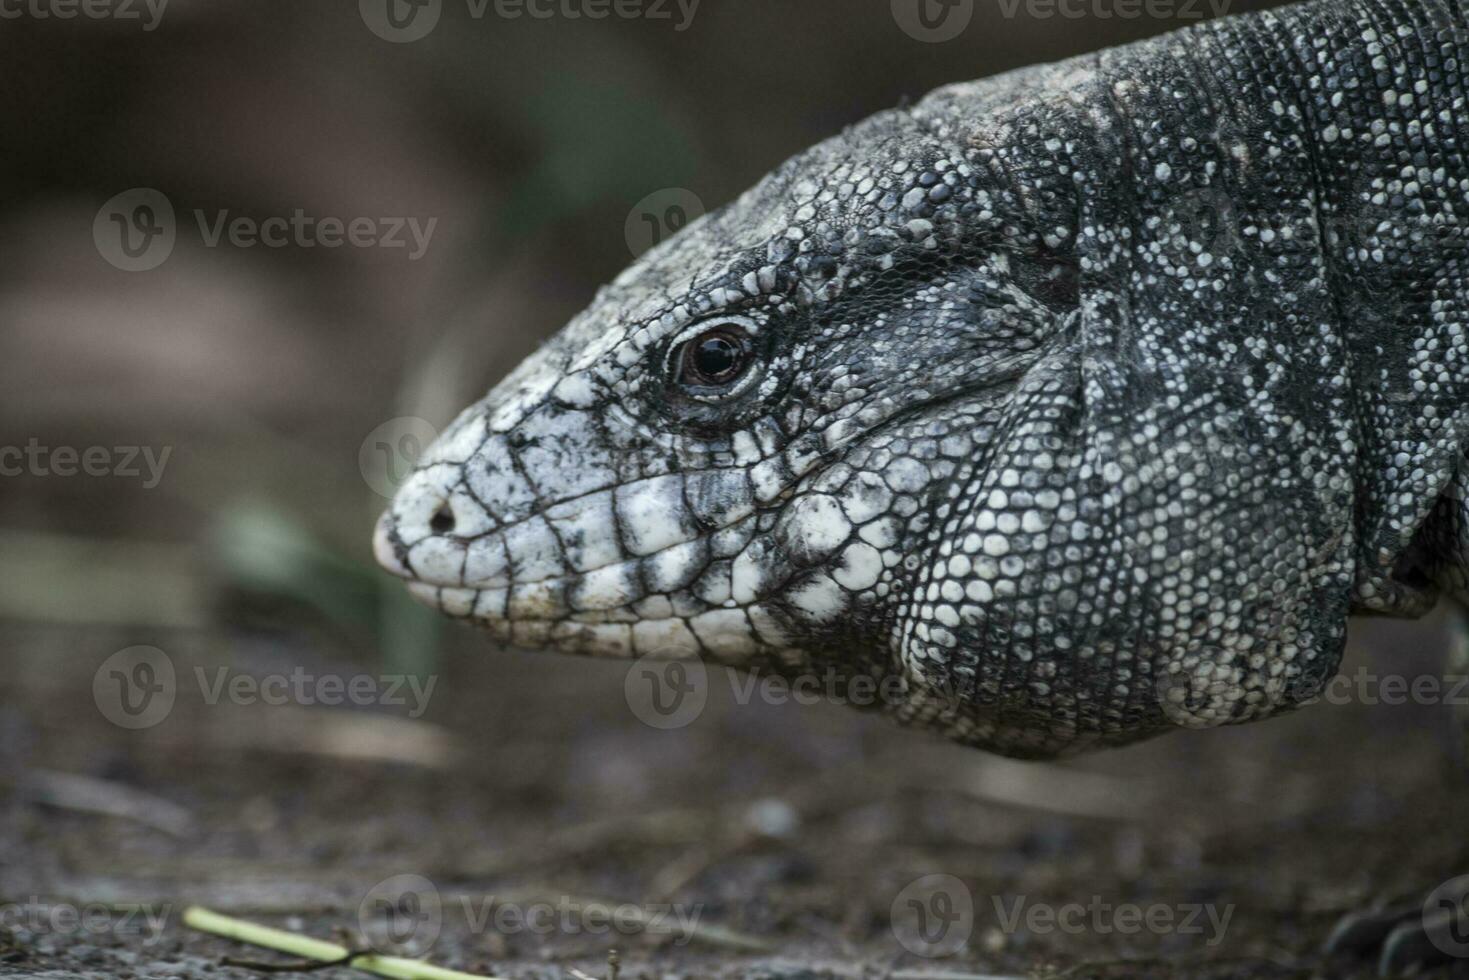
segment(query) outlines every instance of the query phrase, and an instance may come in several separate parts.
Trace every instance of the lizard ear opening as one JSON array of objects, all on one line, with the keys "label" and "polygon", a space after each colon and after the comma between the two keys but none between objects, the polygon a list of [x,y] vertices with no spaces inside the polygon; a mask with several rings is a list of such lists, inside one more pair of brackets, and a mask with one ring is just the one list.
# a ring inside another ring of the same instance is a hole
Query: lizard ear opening
[{"label": "lizard ear opening", "polygon": [[1081,274],[1080,265],[1074,257],[1047,254],[1031,256],[1020,256],[1009,264],[1020,288],[1053,311],[1062,312],[1074,309],[1080,304]]}]

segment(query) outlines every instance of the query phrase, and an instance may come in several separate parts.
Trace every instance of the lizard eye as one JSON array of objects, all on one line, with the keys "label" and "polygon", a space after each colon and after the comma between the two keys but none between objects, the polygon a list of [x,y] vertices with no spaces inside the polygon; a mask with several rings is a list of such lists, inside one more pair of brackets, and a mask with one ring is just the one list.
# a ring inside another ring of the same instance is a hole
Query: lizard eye
[{"label": "lizard eye", "polygon": [[739,337],[724,329],[713,329],[684,344],[680,379],[685,382],[709,386],[722,385],[738,377],[744,368],[745,354]]},{"label": "lizard eye", "polygon": [[692,394],[701,395],[725,394],[708,389],[726,389],[744,377],[754,359],[751,338],[743,325],[736,322],[726,322],[700,328],[698,333],[675,345],[670,358],[673,380]]}]

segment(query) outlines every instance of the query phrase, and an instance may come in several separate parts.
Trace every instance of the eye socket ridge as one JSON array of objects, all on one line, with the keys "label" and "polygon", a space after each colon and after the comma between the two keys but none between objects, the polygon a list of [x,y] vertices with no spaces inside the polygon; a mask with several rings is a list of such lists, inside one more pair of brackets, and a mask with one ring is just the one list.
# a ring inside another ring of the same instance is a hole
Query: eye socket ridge
[{"label": "eye socket ridge", "polygon": [[703,400],[728,398],[744,390],[759,373],[754,369],[758,360],[754,336],[754,323],[744,318],[724,317],[710,319],[691,326],[679,334],[670,345],[666,363],[667,374],[673,384],[692,397]]}]

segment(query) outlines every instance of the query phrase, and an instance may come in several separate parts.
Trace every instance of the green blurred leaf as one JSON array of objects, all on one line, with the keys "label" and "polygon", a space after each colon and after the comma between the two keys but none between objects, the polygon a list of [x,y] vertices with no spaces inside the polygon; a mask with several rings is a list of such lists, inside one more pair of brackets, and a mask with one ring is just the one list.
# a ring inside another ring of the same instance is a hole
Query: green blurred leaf
[{"label": "green blurred leaf", "polygon": [[442,618],[412,600],[398,582],[390,580],[377,569],[347,557],[324,545],[307,526],[279,509],[263,502],[244,500],[227,505],[211,537],[213,555],[223,576],[234,586],[303,603],[339,625],[366,630],[377,637],[385,665],[405,672],[431,673],[437,662]]}]

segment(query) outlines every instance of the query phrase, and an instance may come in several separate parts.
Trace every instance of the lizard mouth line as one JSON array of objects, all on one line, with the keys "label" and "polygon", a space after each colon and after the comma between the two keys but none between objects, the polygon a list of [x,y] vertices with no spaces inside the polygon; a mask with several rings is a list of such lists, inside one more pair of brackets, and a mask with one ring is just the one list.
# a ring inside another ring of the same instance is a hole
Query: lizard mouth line
[{"label": "lizard mouth line", "polygon": [[[687,597],[694,580],[669,583],[674,588],[649,588],[642,570],[647,561],[656,561],[661,551],[647,557],[618,561],[584,573],[574,573],[526,582],[511,582],[506,585],[427,582],[414,576],[407,579],[408,594],[455,619],[517,623],[521,621],[574,621],[591,624],[628,620],[634,606],[645,599]],[[662,617],[645,610],[632,617],[639,620],[671,619],[673,612]],[[710,608],[736,608],[735,600],[729,599],[721,605],[699,600],[699,606]]]},{"label": "lizard mouth line", "polygon": [[[503,591],[463,587],[441,586],[415,581],[408,581],[405,589],[417,601],[453,619],[471,624],[504,627],[519,623],[575,623],[588,626],[608,624],[627,623],[627,619],[613,618],[611,614],[626,613],[637,599],[622,606],[596,611],[568,611],[560,615],[507,615],[502,606],[499,611],[492,609],[480,610],[480,599],[486,592]],[[656,622],[689,618],[670,611],[666,616],[640,614],[636,617],[639,622]],[[721,606],[712,608],[740,608],[735,606]]]},{"label": "lizard mouth line", "polygon": [[[486,580],[470,580],[463,577],[451,580],[427,578],[414,569],[411,560],[405,555],[386,515],[379,528],[375,551],[378,561],[386,570],[407,582],[410,587],[415,585],[464,591],[513,593],[518,590],[560,591],[569,593],[581,586],[622,572],[624,582],[598,582],[605,587],[631,586],[637,594],[630,594],[625,606],[645,596],[678,591],[683,587],[661,588],[646,581],[652,567],[679,549],[696,548],[700,554],[687,556],[702,567],[733,556],[712,553],[711,541],[718,535],[758,520],[759,510],[754,510],[727,523],[714,526],[695,536],[662,547],[643,555],[627,555],[584,569],[574,569],[537,578],[517,579],[511,575],[499,576]],[[586,611],[616,607],[599,604]]]}]

